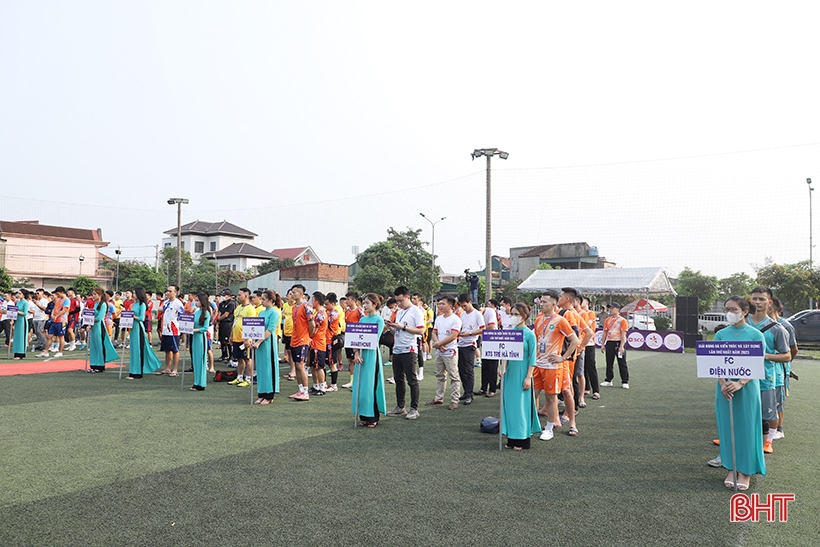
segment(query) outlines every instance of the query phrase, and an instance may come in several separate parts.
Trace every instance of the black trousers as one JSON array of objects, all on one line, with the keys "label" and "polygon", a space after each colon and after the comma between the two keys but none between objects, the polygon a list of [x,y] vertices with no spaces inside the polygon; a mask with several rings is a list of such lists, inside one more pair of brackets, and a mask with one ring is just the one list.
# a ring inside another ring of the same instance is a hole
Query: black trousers
[{"label": "black trousers", "polygon": [[419,386],[415,368],[417,357],[415,353],[402,353],[393,355],[392,367],[395,382],[397,406],[401,408],[405,408],[406,396],[406,387],[405,383],[410,386],[411,401],[410,406],[414,409],[418,409],[420,394]]},{"label": "black trousers", "polygon": [[617,358],[620,378],[622,383],[629,383],[629,374],[626,359],[626,355],[624,352],[621,357],[617,357],[617,353],[620,345],[620,341],[608,341],[606,344],[606,369],[605,382],[611,382],[614,378],[614,361]]},{"label": "black trousers", "polygon": [[586,379],[586,387],[593,393],[599,393],[600,391],[598,375],[596,364],[596,346],[592,345],[585,348],[584,374]]},{"label": "black trousers", "polygon": [[480,391],[487,393],[493,393],[497,391],[498,372],[499,360],[488,360],[482,359],[481,376],[481,384]]},{"label": "black trousers", "polygon": [[468,346],[466,347],[458,347],[458,369],[461,382],[465,397],[472,400],[474,387],[474,363],[476,350],[474,346]]},{"label": "black trousers", "polygon": [[[230,336],[233,323],[219,322],[218,334],[222,352],[221,359],[225,360],[231,358],[231,349],[232,345],[230,342]],[[286,348],[287,351],[290,348]]]}]

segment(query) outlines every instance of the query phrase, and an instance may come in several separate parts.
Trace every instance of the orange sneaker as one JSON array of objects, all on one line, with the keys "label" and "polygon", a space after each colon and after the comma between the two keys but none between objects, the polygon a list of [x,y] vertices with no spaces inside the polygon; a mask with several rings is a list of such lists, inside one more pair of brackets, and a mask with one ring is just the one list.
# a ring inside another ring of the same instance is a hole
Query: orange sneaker
[{"label": "orange sneaker", "polygon": [[720,443],[720,440],[719,439],[715,439],[712,441],[714,445],[718,445],[719,447]]},{"label": "orange sneaker", "polygon": [[773,454],[773,450],[772,443],[771,441],[765,441],[763,446],[763,450],[764,454]]}]

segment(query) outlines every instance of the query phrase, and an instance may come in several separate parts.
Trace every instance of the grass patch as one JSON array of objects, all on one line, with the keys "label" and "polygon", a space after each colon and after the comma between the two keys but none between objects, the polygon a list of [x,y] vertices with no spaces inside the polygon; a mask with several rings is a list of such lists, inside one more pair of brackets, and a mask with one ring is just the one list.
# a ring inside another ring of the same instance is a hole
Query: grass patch
[{"label": "grass patch", "polygon": [[[419,421],[385,418],[376,430],[353,429],[349,392],[343,391],[302,403],[286,400],[294,383],[283,381],[283,393],[268,407],[251,406],[249,390],[213,383],[201,394],[180,389],[179,379],[151,376],[139,381],[117,380],[116,374],[55,373],[1,378],[0,403],[5,420],[0,439],[7,472],[0,476],[0,545],[242,545],[251,544],[350,545],[541,544],[580,545],[820,545],[816,516],[820,510],[820,495],[815,487],[818,402],[809,389],[820,379],[820,365],[807,360],[787,402],[786,438],[775,443],[775,454],[767,457],[769,475],[752,479],[753,492],[795,492],[788,523],[729,524],[729,491],[721,484],[726,472],[706,467],[705,461],[715,456],[714,382],[695,378],[695,356],[630,352],[631,389],[603,388],[601,399],[580,412],[577,439],[559,433],[550,443],[533,440],[533,449],[519,453],[497,451],[497,438],[477,431],[482,417],[498,414],[499,399],[481,399],[455,412],[422,406]],[[422,402],[432,398],[435,383],[430,362],[422,386]],[[388,407],[395,404],[393,386],[388,385]]]}]

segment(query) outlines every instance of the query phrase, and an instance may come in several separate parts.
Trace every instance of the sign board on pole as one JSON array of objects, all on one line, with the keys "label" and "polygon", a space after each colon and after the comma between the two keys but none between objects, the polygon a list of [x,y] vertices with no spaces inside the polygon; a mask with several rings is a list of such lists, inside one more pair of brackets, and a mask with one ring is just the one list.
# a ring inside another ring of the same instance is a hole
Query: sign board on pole
[{"label": "sign board on pole", "polygon": [[194,322],[194,314],[181,314],[178,316],[179,332],[181,334],[193,334]]},{"label": "sign board on pole", "polygon": [[374,323],[350,323],[346,324],[345,343],[345,348],[356,349],[378,349],[379,340],[378,331],[378,324]]},{"label": "sign board on pole", "polygon": [[92,309],[85,309],[82,313],[82,326],[85,327],[89,326],[93,326],[95,319],[95,311]]},{"label": "sign board on pole", "polygon": [[521,360],[523,356],[524,343],[522,330],[504,330],[494,329],[482,331],[482,340],[481,344],[482,354],[482,359],[493,360],[501,359],[512,360]]},{"label": "sign board on pole", "polygon": [[246,317],[242,319],[242,338],[248,340],[260,340],[265,338],[265,318],[256,317],[256,318]]},{"label": "sign board on pole", "polygon": [[134,320],[134,311],[121,311],[120,323],[119,325],[121,329],[132,329]]},{"label": "sign board on pole", "polygon": [[7,309],[6,314],[4,318],[4,320],[14,321],[17,319],[18,311],[19,311],[17,306],[13,305],[9,305]]},{"label": "sign board on pole", "polygon": [[697,341],[696,345],[697,365],[697,375],[701,378],[719,378],[760,379],[765,378],[765,372],[763,343],[759,341]]}]

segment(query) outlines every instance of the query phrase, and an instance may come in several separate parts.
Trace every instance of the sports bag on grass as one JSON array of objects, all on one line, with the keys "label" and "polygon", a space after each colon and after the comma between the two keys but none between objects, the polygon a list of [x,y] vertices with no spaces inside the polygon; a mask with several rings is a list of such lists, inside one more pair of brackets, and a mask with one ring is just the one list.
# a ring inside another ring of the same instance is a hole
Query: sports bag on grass
[{"label": "sports bag on grass", "polygon": [[226,371],[220,370],[215,373],[213,380],[215,382],[227,382],[236,379],[237,375],[237,370],[228,370]]},{"label": "sports bag on grass", "polygon": [[480,424],[480,430],[482,433],[497,434],[499,433],[499,419],[494,417],[489,416],[484,418],[483,418]]}]

